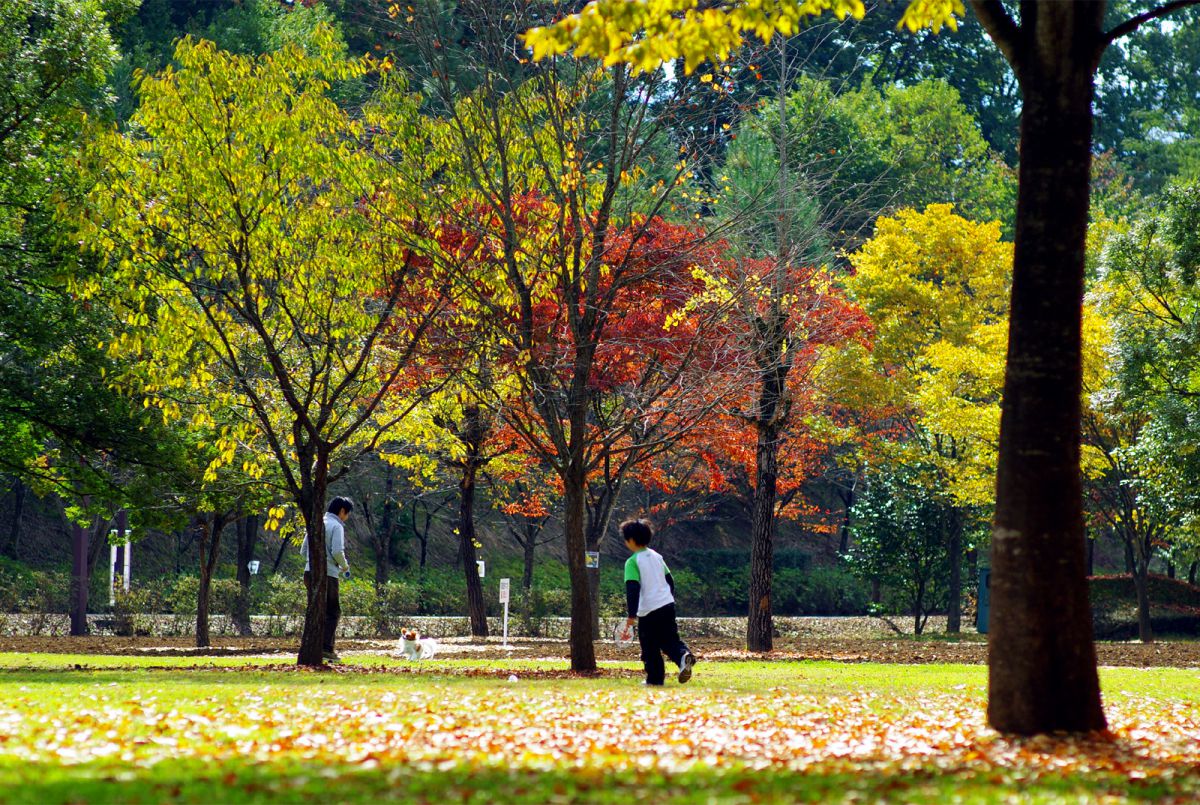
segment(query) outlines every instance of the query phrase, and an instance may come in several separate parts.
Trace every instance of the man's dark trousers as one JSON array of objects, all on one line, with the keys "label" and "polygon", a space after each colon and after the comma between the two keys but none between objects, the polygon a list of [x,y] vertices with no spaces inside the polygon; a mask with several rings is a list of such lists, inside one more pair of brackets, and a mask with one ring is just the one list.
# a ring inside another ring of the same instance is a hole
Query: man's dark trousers
[{"label": "man's dark trousers", "polygon": [[675,605],[671,603],[638,618],[638,633],[642,659],[646,673],[646,681],[648,685],[663,685],[665,677],[664,653],[677,665],[681,663],[683,656],[688,650],[679,637],[676,620]]},{"label": "man's dark trousers", "polygon": [[[323,633],[323,652],[334,654],[334,641],[340,616],[339,579],[328,577],[326,588],[326,614]],[[314,593],[314,586],[311,571],[305,571],[304,580],[308,597],[310,602]]]}]

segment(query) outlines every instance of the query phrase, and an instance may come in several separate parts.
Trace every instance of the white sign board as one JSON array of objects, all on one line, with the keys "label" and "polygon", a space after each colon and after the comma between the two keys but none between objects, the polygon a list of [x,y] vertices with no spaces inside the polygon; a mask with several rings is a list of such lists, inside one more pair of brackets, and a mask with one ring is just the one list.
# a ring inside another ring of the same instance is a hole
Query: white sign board
[{"label": "white sign board", "polygon": [[504,578],[500,580],[499,593],[499,603],[503,603],[505,604],[509,603],[510,597],[510,578]]},{"label": "white sign board", "polygon": [[477,567],[478,575],[481,579],[485,577],[485,560],[477,560]]}]

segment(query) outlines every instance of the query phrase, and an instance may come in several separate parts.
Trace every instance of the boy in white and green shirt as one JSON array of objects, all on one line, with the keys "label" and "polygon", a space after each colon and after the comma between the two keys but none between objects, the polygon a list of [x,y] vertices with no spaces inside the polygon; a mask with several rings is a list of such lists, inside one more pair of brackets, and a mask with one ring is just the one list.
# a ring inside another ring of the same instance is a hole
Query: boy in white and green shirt
[{"label": "boy in white and green shirt", "polygon": [[662,556],[648,547],[653,535],[653,527],[646,520],[630,520],[621,524],[622,535],[627,546],[633,553],[626,562],[625,573],[627,604],[627,626],[632,626],[636,620],[647,685],[662,686],[665,678],[664,652],[679,668],[678,681],[685,684],[691,677],[695,658],[679,637],[674,602],[674,581]]}]

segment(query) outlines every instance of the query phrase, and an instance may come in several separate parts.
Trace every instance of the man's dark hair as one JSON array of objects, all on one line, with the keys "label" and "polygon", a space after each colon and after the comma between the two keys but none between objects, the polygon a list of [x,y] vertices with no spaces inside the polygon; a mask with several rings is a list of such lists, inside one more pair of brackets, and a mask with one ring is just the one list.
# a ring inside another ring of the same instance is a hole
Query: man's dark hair
[{"label": "man's dark hair", "polygon": [[621,523],[620,528],[624,539],[630,541],[639,546],[647,546],[651,542],[654,532],[653,526],[648,520],[642,519],[631,519]]},{"label": "man's dark hair", "polygon": [[327,512],[332,513],[339,516],[343,510],[349,512],[353,512],[353,503],[351,499],[343,497],[336,497],[328,504]]}]

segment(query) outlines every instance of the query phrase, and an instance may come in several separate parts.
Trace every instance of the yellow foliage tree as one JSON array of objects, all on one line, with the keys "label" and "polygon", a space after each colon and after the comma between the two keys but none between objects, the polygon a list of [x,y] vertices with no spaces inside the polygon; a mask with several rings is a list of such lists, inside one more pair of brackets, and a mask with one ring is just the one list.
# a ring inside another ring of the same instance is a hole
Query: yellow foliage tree
[{"label": "yellow foliage tree", "polygon": [[890,460],[905,463],[915,459],[933,471],[928,481],[930,496],[948,508],[946,538],[951,560],[949,632],[959,631],[961,548],[965,528],[979,508],[989,508],[994,500],[994,481],[1005,357],[1012,245],[1001,241],[999,223],[975,223],[953,213],[952,205],[931,205],[923,212],[907,209],[878,221],[874,236],[849,258],[856,272],[846,282],[852,297],[864,308],[876,328],[876,340],[870,359],[882,381],[880,402],[896,412],[903,425],[903,439],[880,447]]},{"label": "yellow foliage tree", "polygon": [[[328,96],[331,83],[364,75],[370,63],[343,60],[331,29],[318,28],[307,51],[293,46],[256,58],[220,52],[211,42],[180,41],[172,68],[140,79],[140,107],[127,131],[109,130],[95,139],[96,184],[78,225],[83,244],[112,262],[108,277],[79,283],[80,295],[102,298],[123,318],[126,330],[108,346],[129,369],[112,381],[159,408],[164,418],[210,434],[216,448],[208,478],[240,459],[242,473],[254,480],[272,472],[304,519],[310,545],[324,544],[323,514],[327,490],[358,456],[397,436],[419,395],[402,395],[410,370],[419,363],[422,334],[442,304],[436,287],[426,283],[427,271],[411,223],[420,219],[420,184],[407,185],[401,176],[422,177],[423,150],[413,147],[419,122],[415,99],[393,109],[395,140],[375,140]],[[317,588],[307,608],[299,662],[321,665],[326,580],[325,551],[310,552]],[[278,526],[285,510],[271,509],[268,526]],[[414,170],[380,170],[385,160]],[[405,148],[393,147],[406,134]]]}]

